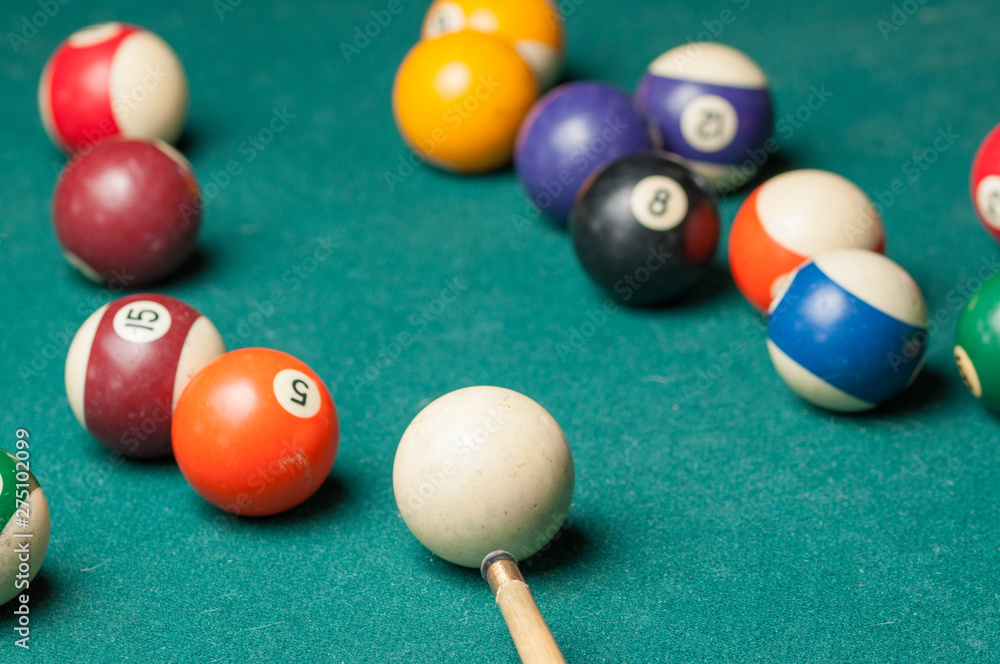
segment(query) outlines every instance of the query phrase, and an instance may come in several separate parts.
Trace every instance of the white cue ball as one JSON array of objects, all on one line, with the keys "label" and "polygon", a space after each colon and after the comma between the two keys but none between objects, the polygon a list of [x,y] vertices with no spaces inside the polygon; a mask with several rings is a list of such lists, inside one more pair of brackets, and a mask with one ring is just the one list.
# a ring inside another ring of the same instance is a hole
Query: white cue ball
[{"label": "white cue ball", "polygon": [[558,532],[569,510],[574,486],[574,470],[571,452],[564,433],[550,414],[536,402],[517,392],[500,387],[480,386],[461,389],[440,397],[421,411],[406,429],[399,444],[393,465],[393,486],[397,505],[408,528],[429,551],[457,565],[478,568],[487,554],[502,548],[521,560],[540,550]]}]

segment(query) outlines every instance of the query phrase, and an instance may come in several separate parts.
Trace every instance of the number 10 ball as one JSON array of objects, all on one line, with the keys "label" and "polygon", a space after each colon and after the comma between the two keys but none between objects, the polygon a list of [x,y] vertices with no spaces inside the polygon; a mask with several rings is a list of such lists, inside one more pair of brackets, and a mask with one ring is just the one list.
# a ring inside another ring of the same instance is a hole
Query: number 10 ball
[{"label": "number 10 ball", "polygon": [[315,493],[330,473],[338,448],[339,425],[334,403],[326,387],[316,373],[297,358],[275,350],[256,348],[233,351],[216,359],[197,374],[182,393],[175,410],[172,438],[175,458],[184,477],[204,499],[223,510],[243,516],[267,516],[293,508]]},{"label": "number 10 ball", "polygon": [[705,275],[714,259],[720,233],[716,202],[705,181],[683,165],[663,154],[650,152],[631,155],[612,162],[590,179],[580,191],[571,218],[572,240],[581,265],[597,284],[612,292],[623,302],[639,305],[665,302],[689,290]]},{"label": "number 10 ball", "polygon": [[840,249],[817,254],[785,279],[783,289],[772,301],[768,323],[768,349],[773,363],[780,376],[799,396],[826,409],[843,412],[856,412],[874,408],[906,389],[915,378],[922,367],[927,345],[928,313],[923,295],[912,277],[901,267],[881,254],[861,249]]}]

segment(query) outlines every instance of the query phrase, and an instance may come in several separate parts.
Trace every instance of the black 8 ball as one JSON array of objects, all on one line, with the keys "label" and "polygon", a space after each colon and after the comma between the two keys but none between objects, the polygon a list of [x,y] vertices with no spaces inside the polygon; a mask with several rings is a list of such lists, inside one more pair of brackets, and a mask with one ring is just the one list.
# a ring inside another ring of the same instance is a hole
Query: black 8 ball
[{"label": "black 8 ball", "polygon": [[714,259],[720,233],[717,204],[705,181],[680,162],[663,153],[637,153],[610,163],[584,184],[576,199],[570,222],[574,247],[584,269],[597,284],[612,292],[623,302],[644,305],[666,302],[689,290],[706,274]]}]

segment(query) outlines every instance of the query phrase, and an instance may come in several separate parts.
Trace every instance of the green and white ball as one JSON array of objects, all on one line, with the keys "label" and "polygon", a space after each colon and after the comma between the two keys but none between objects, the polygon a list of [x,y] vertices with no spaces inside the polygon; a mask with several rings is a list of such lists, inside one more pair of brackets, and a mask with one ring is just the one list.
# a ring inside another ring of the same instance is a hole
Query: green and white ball
[{"label": "green and white ball", "polygon": [[50,516],[46,498],[35,477],[10,453],[0,449],[0,534],[0,605],[21,594],[27,594],[27,585],[36,575],[46,556],[50,537]]}]

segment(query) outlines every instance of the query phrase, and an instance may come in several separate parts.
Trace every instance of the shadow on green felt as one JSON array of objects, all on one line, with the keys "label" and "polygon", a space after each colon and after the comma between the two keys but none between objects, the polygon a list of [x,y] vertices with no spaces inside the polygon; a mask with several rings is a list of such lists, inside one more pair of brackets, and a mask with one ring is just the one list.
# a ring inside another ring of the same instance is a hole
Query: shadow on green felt
[{"label": "shadow on green felt", "polygon": [[13,641],[21,636],[14,636],[13,628],[17,627],[20,618],[13,613],[19,606],[18,597],[27,593],[29,600],[27,604],[29,620],[36,620],[40,614],[44,614],[48,605],[58,599],[57,586],[50,579],[44,562],[35,579],[31,581],[27,589],[20,589],[17,595],[8,602],[0,605],[0,629],[11,635]]},{"label": "shadow on green felt", "polygon": [[725,297],[735,290],[735,286],[727,266],[717,260],[708,269],[704,277],[691,289],[665,302],[637,304],[622,301],[615,293],[605,290],[590,282],[595,304],[609,299],[622,308],[642,313],[666,312],[680,310],[694,309],[705,306],[713,306],[716,301]]},{"label": "shadow on green felt", "polygon": [[871,418],[881,420],[889,418],[899,418],[905,416],[916,416],[934,409],[955,395],[961,386],[956,380],[951,380],[940,371],[934,368],[925,366],[911,386],[905,391],[882,406],[865,412],[853,414],[844,414],[850,417],[861,419]]},{"label": "shadow on green felt", "polygon": [[[332,514],[349,500],[351,493],[347,485],[338,475],[332,473],[313,495],[303,503],[290,510],[269,516],[261,517],[242,517],[233,515],[229,518],[233,529],[276,531],[286,530],[321,518],[332,518]],[[196,504],[195,510],[199,519],[209,523],[225,513],[201,498],[192,491],[191,496],[192,503]]]},{"label": "shadow on green felt", "polygon": [[211,253],[205,249],[204,244],[200,243],[192,253],[175,271],[161,279],[149,285],[150,288],[158,288],[168,286],[172,287],[181,286],[200,279],[211,267]]}]

